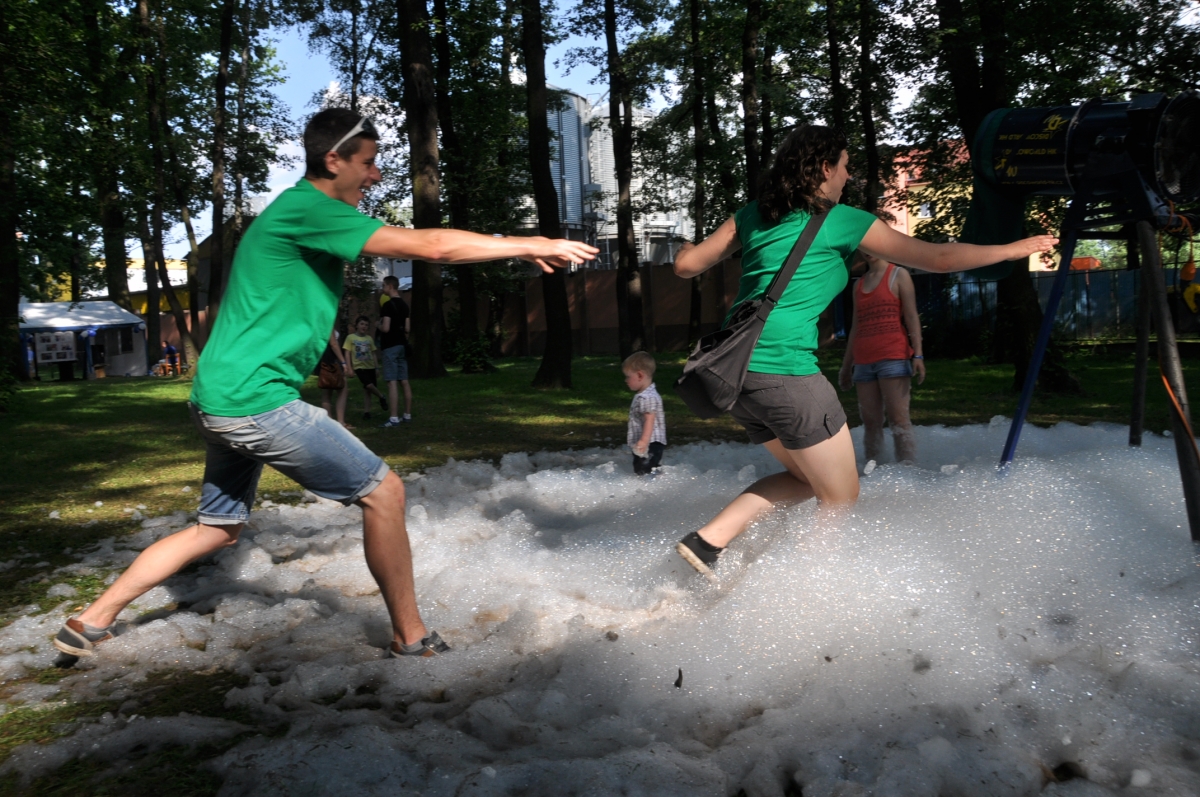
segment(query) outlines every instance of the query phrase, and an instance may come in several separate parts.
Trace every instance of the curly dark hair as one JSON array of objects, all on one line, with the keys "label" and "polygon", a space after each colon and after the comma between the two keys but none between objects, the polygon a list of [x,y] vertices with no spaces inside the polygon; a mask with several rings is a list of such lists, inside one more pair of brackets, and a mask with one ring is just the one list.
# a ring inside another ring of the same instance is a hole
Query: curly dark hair
[{"label": "curly dark hair", "polygon": [[759,212],[765,220],[776,223],[794,209],[803,209],[815,214],[829,209],[834,204],[819,194],[819,187],[825,180],[824,165],[837,165],[843,151],[848,149],[848,141],[841,131],[821,125],[801,125],[790,132],[776,150],[770,169],[762,177],[759,190]]}]

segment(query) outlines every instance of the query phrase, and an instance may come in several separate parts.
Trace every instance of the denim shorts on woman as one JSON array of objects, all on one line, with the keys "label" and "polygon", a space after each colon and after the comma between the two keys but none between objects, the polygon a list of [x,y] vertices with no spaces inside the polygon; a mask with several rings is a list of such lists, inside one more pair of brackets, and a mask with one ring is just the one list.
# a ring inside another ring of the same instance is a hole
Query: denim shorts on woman
[{"label": "denim shorts on woman", "polygon": [[322,409],[297,399],[271,411],[246,417],[226,417],[206,414],[193,404],[189,404],[193,419],[206,443],[206,462],[199,514],[200,523],[216,526],[244,523],[249,517],[263,465],[269,465],[319,496],[349,504],[371,493],[389,473],[389,466]]},{"label": "denim shorts on woman", "polygon": [[914,373],[910,359],[893,359],[867,364],[854,364],[853,369],[853,383],[871,382],[888,378],[911,378]]},{"label": "denim shorts on woman", "polygon": [[730,413],[747,431],[752,442],[760,445],[778,438],[786,450],[798,450],[810,447],[833,437],[846,423],[846,416],[834,389],[822,374],[799,376],[748,372],[740,395]]}]

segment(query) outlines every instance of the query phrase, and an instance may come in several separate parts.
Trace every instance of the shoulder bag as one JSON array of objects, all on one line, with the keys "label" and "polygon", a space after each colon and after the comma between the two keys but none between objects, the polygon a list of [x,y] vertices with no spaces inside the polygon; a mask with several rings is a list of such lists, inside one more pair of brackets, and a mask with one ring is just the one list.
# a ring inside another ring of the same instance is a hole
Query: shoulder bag
[{"label": "shoulder bag", "polygon": [[762,299],[746,299],[734,310],[726,327],[701,338],[685,364],[683,374],[675,383],[676,391],[692,411],[701,418],[715,418],[732,408],[741,391],[753,352],[770,313],[781,297],[828,215],[824,212],[811,217],[792,249],[784,265],[775,276]]}]

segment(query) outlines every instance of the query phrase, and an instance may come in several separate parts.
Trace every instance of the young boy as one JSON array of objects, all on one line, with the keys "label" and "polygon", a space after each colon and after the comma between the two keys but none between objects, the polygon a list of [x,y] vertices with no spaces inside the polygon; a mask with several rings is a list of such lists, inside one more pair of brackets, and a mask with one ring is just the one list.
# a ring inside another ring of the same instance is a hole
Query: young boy
[{"label": "young boy", "polygon": [[633,468],[637,475],[648,475],[660,465],[666,442],[665,417],[662,400],[653,382],[656,364],[652,356],[643,351],[632,353],[622,364],[626,384],[635,394],[630,409],[627,433],[627,442],[633,453]]},{"label": "young boy", "polygon": [[347,336],[342,348],[348,352],[354,372],[364,389],[363,418],[369,420],[371,416],[370,411],[370,398],[372,394],[377,398],[383,410],[387,412],[388,408],[387,401],[377,386],[376,369],[376,345],[370,334],[370,320],[366,315],[360,315],[355,321],[355,331]]}]

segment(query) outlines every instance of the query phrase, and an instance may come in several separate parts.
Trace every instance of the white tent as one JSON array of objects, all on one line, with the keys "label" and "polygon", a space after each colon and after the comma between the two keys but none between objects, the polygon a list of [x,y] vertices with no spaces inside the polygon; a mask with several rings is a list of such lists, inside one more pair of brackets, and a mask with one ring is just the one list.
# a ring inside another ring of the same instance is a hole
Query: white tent
[{"label": "white tent", "polygon": [[[76,337],[85,336],[91,339],[95,363],[103,362],[105,373],[112,375],[141,376],[146,374],[146,345],[143,319],[110,301],[83,301],[42,303],[22,302],[19,306],[21,332],[35,336],[39,333],[76,333]],[[79,338],[77,344],[81,349],[88,342]]]}]

